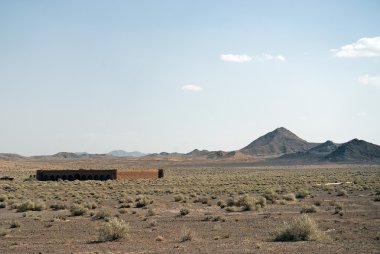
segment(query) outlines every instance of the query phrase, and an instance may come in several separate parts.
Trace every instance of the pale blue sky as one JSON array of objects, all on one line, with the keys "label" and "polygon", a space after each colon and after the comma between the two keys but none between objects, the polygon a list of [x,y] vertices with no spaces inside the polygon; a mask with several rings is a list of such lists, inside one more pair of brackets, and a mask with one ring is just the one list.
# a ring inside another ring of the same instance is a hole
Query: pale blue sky
[{"label": "pale blue sky", "polygon": [[233,150],[241,148],[256,138],[280,126],[285,127],[310,142],[323,142],[328,139],[338,142],[345,142],[356,137],[380,145],[380,1],[193,1],[100,1],[88,0],[36,1],[0,0],[0,152],[11,152],[25,155],[50,154],[62,151],[102,153],[117,149],[134,150],[145,152],[188,152],[194,148],[214,150]]}]

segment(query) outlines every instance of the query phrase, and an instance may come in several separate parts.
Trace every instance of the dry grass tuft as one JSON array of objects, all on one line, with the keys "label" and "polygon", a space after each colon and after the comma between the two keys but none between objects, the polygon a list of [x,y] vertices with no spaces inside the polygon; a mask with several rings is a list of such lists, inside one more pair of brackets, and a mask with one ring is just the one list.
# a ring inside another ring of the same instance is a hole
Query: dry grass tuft
[{"label": "dry grass tuft", "polygon": [[311,218],[305,214],[299,217],[295,218],[289,222],[285,222],[283,226],[274,233],[274,241],[285,241],[283,242],[292,241],[315,241],[320,240],[327,239],[327,236],[321,231],[319,229],[315,221]]},{"label": "dry grass tuft", "polygon": [[73,204],[70,209],[71,215],[74,216],[81,216],[86,214],[90,211],[89,210],[81,205],[77,204]]},{"label": "dry grass tuft", "polygon": [[129,226],[130,225],[123,220],[115,217],[111,219],[106,223],[99,228],[99,240],[100,242],[113,241],[125,238],[128,236]]},{"label": "dry grass tuft", "polygon": [[181,233],[180,242],[184,242],[193,240],[194,239],[194,235],[193,231],[192,231],[189,229],[185,227],[183,229],[182,227]]},{"label": "dry grass tuft", "polygon": [[45,209],[46,209],[46,204],[42,201],[36,201],[36,202],[29,200],[26,201],[18,205],[16,205],[17,212],[35,211],[41,211]]},{"label": "dry grass tuft", "polygon": [[303,207],[300,212],[301,213],[315,213],[319,210],[318,209],[315,205],[310,205],[312,206]]}]

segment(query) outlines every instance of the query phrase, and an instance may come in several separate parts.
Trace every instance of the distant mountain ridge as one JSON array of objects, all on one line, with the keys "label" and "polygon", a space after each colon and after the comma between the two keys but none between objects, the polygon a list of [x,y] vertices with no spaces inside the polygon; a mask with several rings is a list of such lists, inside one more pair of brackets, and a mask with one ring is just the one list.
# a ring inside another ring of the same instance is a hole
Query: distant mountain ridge
[{"label": "distant mountain ridge", "polygon": [[188,161],[195,160],[242,161],[265,164],[297,164],[320,163],[380,163],[380,146],[358,139],[354,139],[342,144],[335,143],[329,140],[323,143],[311,143],[304,140],[285,128],[280,127],[258,138],[239,150],[231,151],[212,151],[195,149],[187,153],[171,153],[165,152],[150,154],[145,154],[137,151],[131,152],[127,152],[123,150],[118,150],[112,151],[106,154],[91,154],[84,152],[79,152],[75,153],[69,152],[60,152],[53,155],[25,157],[16,154],[0,153],[0,160],[5,160],[40,159],[44,160],[59,159],[69,159],[127,157],[138,157],[144,160],[154,159],[155,160],[166,160],[179,161],[184,160]]},{"label": "distant mountain ridge", "polygon": [[143,153],[138,151],[127,152],[123,150],[115,150],[110,152],[107,154],[115,157],[141,157],[147,155]]},{"label": "distant mountain ridge", "polygon": [[202,150],[194,149],[194,150],[190,152],[185,154],[187,156],[204,156],[208,154],[210,152],[207,150]]},{"label": "distant mountain ridge", "polygon": [[17,154],[9,153],[0,153],[0,159],[5,160],[9,160],[22,159],[26,157]]}]

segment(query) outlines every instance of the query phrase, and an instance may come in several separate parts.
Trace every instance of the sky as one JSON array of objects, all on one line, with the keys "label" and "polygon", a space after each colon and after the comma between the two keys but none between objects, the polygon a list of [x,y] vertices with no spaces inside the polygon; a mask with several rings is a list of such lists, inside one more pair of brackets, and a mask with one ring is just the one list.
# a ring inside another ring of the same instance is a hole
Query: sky
[{"label": "sky", "polygon": [[0,0],[0,153],[15,153],[25,155],[53,154],[61,151],[76,152],[103,153],[118,149],[148,153],[159,152],[188,152],[196,148],[201,149],[230,151],[242,148],[258,137],[283,126],[309,142],[322,142],[329,140],[340,143],[356,138],[380,145],[380,1],[358,1],[342,0],[310,1],[306,0],[292,1],[193,0],[121,1],[79,0],[43,1]]}]

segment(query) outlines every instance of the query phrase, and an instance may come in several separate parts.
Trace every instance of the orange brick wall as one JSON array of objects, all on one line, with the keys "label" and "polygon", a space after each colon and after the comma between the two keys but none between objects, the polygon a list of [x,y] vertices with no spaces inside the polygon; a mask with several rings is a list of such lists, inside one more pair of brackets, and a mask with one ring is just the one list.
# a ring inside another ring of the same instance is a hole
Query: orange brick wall
[{"label": "orange brick wall", "polygon": [[144,179],[155,179],[159,178],[159,169],[155,169],[139,170],[124,170],[120,169],[118,170],[117,171],[117,179],[123,180]]}]

